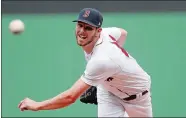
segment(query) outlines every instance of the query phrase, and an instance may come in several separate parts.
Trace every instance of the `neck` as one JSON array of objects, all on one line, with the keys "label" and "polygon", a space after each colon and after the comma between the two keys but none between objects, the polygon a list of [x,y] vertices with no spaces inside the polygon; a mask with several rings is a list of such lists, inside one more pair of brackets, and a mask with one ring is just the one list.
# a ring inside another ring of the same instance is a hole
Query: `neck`
[{"label": "neck", "polygon": [[84,51],[88,54],[90,54],[92,51],[97,40],[92,41],[90,44],[89,44],[85,46],[82,47]]},{"label": "neck", "polygon": [[82,47],[84,51],[88,54],[90,54],[92,51],[94,47],[94,46],[98,40],[99,38],[99,37],[95,39],[91,42],[91,43],[87,45]]}]

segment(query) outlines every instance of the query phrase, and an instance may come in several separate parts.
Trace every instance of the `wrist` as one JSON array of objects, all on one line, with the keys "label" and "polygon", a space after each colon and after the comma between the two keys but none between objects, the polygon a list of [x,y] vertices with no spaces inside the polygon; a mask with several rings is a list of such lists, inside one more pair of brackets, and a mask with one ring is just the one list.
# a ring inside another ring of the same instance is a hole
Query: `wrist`
[{"label": "wrist", "polygon": [[42,102],[37,102],[36,105],[36,109],[35,107],[36,111],[42,110]]},{"label": "wrist", "polygon": [[51,103],[50,104],[50,100],[46,100],[46,101],[37,102],[36,109],[39,110],[46,110]]}]

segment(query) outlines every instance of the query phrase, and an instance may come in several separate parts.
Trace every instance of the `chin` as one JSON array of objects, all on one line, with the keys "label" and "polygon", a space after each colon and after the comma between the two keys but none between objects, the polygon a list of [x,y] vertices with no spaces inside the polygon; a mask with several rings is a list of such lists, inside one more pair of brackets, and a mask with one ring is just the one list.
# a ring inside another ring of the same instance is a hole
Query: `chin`
[{"label": "chin", "polygon": [[80,46],[83,46],[83,44],[78,42],[76,43]]},{"label": "chin", "polygon": [[79,46],[83,46],[83,45],[78,43]]}]

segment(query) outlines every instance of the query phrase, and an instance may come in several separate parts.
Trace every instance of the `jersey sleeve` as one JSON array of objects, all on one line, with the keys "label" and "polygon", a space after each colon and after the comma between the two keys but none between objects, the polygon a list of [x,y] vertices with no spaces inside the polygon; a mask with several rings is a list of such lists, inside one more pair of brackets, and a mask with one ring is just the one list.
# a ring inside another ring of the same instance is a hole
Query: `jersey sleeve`
[{"label": "jersey sleeve", "polygon": [[106,28],[103,28],[104,31],[113,37],[117,40],[118,40],[121,35],[121,32],[119,28],[115,27],[110,27]]},{"label": "jersey sleeve", "polygon": [[87,65],[83,75],[81,76],[83,77],[81,77],[84,82],[92,86],[96,86],[105,80],[109,77],[113,76],[119,69],[119,67],[109,59],[101,59],[97,60],[90,60]]}]

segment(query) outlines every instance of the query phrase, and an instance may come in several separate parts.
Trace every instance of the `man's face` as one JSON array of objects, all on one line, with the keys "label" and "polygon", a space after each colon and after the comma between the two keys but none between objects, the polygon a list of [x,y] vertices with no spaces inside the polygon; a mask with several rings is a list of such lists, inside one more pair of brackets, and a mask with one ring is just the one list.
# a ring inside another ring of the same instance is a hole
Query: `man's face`
[{"label": "man's face", "polygon": [[77,44],[80,46],[85,46],[91,43],[95,38],[98,34],[98,28],[92,26],[82,22],[77,22],[76,29],[75,33],[76,35]]}]

